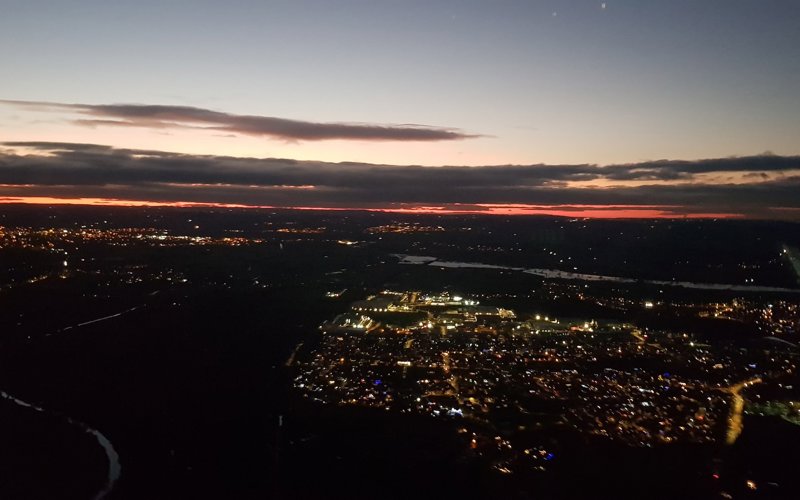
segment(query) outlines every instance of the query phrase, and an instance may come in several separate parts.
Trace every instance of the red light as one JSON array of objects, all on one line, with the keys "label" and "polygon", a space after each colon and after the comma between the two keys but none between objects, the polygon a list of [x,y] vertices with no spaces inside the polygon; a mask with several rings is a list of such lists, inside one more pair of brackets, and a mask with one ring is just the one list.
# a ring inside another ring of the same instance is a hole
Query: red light
[{"label": "red light", "polygon": [[718,473],[714,473],[713,475],[712,473],[712,477],[715,479],[719,479],[720,477]]}]

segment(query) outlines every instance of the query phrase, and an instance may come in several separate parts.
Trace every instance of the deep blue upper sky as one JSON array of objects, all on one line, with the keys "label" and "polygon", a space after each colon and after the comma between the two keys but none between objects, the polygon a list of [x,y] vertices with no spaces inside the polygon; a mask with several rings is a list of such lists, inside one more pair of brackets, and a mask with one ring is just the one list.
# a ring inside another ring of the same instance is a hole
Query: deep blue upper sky
[{"label": "deep blue upper sky", "polygon": [[[770,151],[783,154],[799,153],[800,124],[800,2],[793,0],[626,0],[594,1],[375,1],[231,1],[3,0],[0,19],[0,65],[3,75],[2,98],[73,103],[183,104],[229,112],[316,121],[415,123],[457,128],[491,137],[432,149],[402,147],[373,147],[267,144],[225,144],[226,151],[320,159],[439,164],[444,163],[617,162],[664,158],[688,159]],[[0,110],[0,125],[8,126],[9,109]],[[44,127],[31,127],[25,133],[48,134]],[[192,149],[185,141],[177,140],[180,149]]]}]

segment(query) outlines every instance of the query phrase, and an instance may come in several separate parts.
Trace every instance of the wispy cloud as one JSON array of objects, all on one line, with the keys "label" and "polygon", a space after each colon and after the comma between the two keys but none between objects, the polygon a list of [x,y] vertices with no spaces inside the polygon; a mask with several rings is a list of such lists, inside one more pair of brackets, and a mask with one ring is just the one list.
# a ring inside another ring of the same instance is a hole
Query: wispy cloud
[{"label": "wispy cloud", "polygon": [[131,104],[109,104],[101,105],[8,100],[0,100],[0,104],[40,111],[68,113],[89,117],[72,119],[73,123],[84,126],[144,127],[161,129],[170,128],[195,128],[233,134],[267,137],[288,141],[353,140],[376,141],[447,141],[481,137],[455,128],[408,124],[338,123],[313,122],[266,116],[240,115],[187,106]]},{"label": "wispy cloud", "polygon": [[[620,165],[507,165],[476,167],[449,166],[433,167],[341,163],[193,155],[147,150],[119,149],[103,145],[43,142],[4,142],[0,151],[0,196],[30,196],[76,198],[109,198],[163,202],[175,201],[280,206],[377,208],[435,206],[495,213],[554,205],[591,206],[670,207],[670,213],[721,213],[760,217],[800,217],[800,157],[761,156],[686,161],[665,161]],[[737,183],[707,183],[708,174],[736,173],[740,178]],[[597,181],[602,187],[576,187],[572,182]],[[635,187],[619,184],[620,180],[643,182]],[[766,172],[774,175],[766,178],[758,174]]]}]

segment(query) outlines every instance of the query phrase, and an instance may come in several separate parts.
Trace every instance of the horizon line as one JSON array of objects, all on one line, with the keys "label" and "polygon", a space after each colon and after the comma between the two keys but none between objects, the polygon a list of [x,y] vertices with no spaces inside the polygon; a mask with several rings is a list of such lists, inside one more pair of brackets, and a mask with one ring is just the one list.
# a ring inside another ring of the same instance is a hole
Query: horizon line
[{"label": "horizon line", "polygon": [[421,205],[396,207],[345,207],[260,205],[210,202],[131,200],[112,198],[91,198],[87,197],[69,198],[26,196],[13,197],[0,195],[0,205],[40,205],[146,208],[177,208],[259,210],[293,210],[297,211],[368,212],[420,215],[472,215],[524,217],[529,216],[544,216],[565,218],[627,220],[712,220],[716,219],[735,220],[787,220],[778,218],[754,217],[739,213],[690,212],[680,213],[670,211],[671,208],[688,208],[674,205],[594,205],[572,204],[541,205],[495,204],[465,205],[463,209],[444,206]]}]

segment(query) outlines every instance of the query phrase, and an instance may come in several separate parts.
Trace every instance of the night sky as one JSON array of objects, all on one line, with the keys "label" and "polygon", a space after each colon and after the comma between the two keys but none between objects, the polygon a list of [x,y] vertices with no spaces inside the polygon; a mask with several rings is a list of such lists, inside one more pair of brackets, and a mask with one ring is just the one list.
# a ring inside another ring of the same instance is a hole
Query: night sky
[{"label": "night sky", "polygon": [[338,208],[439,212],[538,213],[599,217],[742,217],[800,219],[800,3],[794,0],[424,1],[213,1],[76,1],[0,0],[0,201],[41,203],[190,204]]}]

